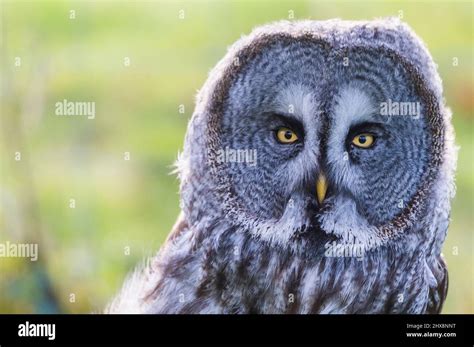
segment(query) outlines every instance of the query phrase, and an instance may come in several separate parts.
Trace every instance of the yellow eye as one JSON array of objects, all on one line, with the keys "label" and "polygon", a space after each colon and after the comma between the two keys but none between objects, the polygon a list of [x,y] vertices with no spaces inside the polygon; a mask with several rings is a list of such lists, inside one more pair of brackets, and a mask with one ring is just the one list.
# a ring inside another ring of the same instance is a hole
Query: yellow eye
[{"label": "yellow eye", "polygon": [[356,135],[352,140],[352,144],[353,144],[358,147],[363,148],[368,148],[372,146],[374,142],[375,139],[373,135],[368,133],[363,133]]},{"label": "yellow eye", "polygon": [[278,141],[283,144],[290,144],[295,142],[299,139],[295,132],[288,128],[282,127],[277,130],[276,136]]}]

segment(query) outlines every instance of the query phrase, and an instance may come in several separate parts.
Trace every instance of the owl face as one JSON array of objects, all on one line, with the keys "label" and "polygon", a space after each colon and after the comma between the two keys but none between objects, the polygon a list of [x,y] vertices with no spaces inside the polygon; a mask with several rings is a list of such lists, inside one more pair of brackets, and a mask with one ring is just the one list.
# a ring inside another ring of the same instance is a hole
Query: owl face
[{"label": "owl face", "polygon": [[[272,221],[277,225],[293,219],[293,231],[319,226],[323,232],[345,234],[351,229],[366,234],[368,227],[379,227],[401,213],[417,191],[426,175],[430,157],[430,133],[425,112],[426,106],[415,85],[401,63],[376,49],[357,49],[344,51],[328,50],[319,43],[298,43],[276,44],[267,48],[243,70],[229,92],[228,106],[222,120],[222,147],[240,151],[255,151],[257,160],[253,167],[246,162],[228,161],[227,172],[237,197],[246,212],[261,221]],[[384,111],[384,105],[389,103],[413,105],[414,114],[399,114]],[[325,180],[326,192],[318,201],[317,180]],[[348,219],[353,225],[340,225]]]},{"label": "owl face", "polygon": [[198,100],[195,120],[205,120],[201,130],[206,139],[206,167],[202,167],[203,173],[213,183],[214,199],[224,217],[261,239],[285,245],[291,240],[314,234],[332,235],[344,243],[358,243],[369,248],[395,237],[426,215],[425,199],[430,194],[439,169],[444,148],[445,110],[439,102],[441,93],[437,75],[427,78],[434,68],[423,47],[406,27],[395,24],[340,24],[305,22],[295,25],[286,23],[258,30],[248,39],[236,45],[215,70],[220,77],[207,82]]}]

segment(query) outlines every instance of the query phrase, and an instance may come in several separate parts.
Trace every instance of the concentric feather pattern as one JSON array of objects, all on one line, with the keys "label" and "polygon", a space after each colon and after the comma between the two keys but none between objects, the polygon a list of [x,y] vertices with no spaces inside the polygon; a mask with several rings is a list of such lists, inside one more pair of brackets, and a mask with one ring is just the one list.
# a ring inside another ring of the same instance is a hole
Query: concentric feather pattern
[{"label": "concentric feather pattern", "polygon": [[[173,230],[157,255],[128,278],[120,294],[108,305],[107,312],[164,313],[439,313],[447,294],[447,269],[441,253],[449,222],[450,201],[455,192],[454,181],[456,150],[450,112],[444,103],[441,80],[427,48],[408,26],[396,18],[362,22],[336,20],[320,21],[280,22],[260,27],[234,44],[212,71],[197,97],[195,110],[187,131],[184,149],[178,160],[182,211]],[[291,130],[298,140],[290,144],[279,143],[274,132],[282,128]],[[316,200],[316,182],[322,174],[327,181],[327,193],[323,202]],[[350,139],[360,134],[374,138],[371,148],[356,147]]]}]

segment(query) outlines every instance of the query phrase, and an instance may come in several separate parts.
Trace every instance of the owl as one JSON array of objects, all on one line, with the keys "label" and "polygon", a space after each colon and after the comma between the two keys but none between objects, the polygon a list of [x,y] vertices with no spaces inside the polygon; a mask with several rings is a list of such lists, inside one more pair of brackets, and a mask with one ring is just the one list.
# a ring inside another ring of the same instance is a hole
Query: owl
[{"label": "owl", "polygon": [[197,97],[195,110],[187,128],[184,149],[177,162],[177,170],[180,181],[181,212],[173,229],[157,255],[128,277],[121,291],[105,310],[110,313],[204,313],[208,314],[361,313],[440,313],[447,294],[448,274],[441,250],[448,229],[451,199],[455,192],[454,179],[456,151],[450,113],[443,98],[441,81],[427,48],[408,26],[396,18],[370,21],[282,21],[257,28],[236,42],[212,71]]}]

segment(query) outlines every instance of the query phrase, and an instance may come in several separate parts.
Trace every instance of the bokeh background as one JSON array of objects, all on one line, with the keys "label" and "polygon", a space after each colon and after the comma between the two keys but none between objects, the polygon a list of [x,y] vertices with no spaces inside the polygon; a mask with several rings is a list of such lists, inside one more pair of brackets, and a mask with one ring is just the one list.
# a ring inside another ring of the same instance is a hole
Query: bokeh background
[{"label": "bokeh background", "polygon": [[[458,193],[453,203],[451,226],[444,249],[450,272],[450,289],[443,313],[474,313],[473,270],[474,173],[473,110],[473,2],[414,2],[267,1],[107,2],[1,1],[1,80],[0,185],[1,189],[0,242],[39,242],[38,262],[17,258],[0,258],[0,312],[69,313],[100,311],[119,288],[125,276],[145,257],[155,253],[171,228],[179,211],[178,180],[169,173],[182,145],[187,123],[193,112],[195,94],[204,82],[210,69],[225,53],[228,46],[257,25],[293,16],[297,19],[366,19],[389,16],[402,16],[425,41],[438,65],[444,84],[446,100],[453,110],[457,141],[460,147],[457,176]],[[96,118],[55,116],[55,103],[64,99],[71,101],[95,101]],[[15,152],[21,152],[21,161],[15,161]],[[70,207],[70,199],[75,199],[75,208]],[[125,161],[125,151],[130,153],[130,159]]]}]

